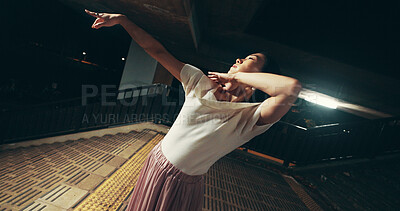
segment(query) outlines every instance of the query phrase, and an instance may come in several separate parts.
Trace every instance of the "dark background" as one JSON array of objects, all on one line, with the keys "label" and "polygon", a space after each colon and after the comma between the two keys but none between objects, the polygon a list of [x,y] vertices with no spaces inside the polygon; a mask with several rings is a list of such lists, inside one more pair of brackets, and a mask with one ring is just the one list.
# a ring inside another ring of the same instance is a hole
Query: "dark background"
[{"label": "dark background", "polygon": [[[45,102],[50,99],[43,94],[55,81],[58,85],[57,89],[61,94],[57,95],[57,100],[81,96],[82,85],[87,84],[99,85],[103,84],[114,85],[118,87],[124,66],[124,62],[120,59],[127,56],[131,39],[121,26],[96,30],[91,28],[94,18],[81,11],[69,7],[58,1],[44,0],[40,1],[25,0],[21,1],[2,1],[0,5],[2,9],[1,17],[2,23],[0,36],[1,40],[0,45],[1,72],[0,83],[3,91],[14,82],[14,93],[10,95],[2,93],[1,102],[2,109],[14,106],[23,106]],[[265,5],[260,8],[244,32],[299,49],[394,78],[400,79],[398,62],[400,42],[399,17],[399,1],[359,1],[331,0],[319,1],[315,0],[307,1],[284,1],[273,0],[265,1]],[[298,110],[304,109],[303,114],[312,111],[314,116],[319,112],[320,119],[334,118],[340,116],[336,113],[315,108],[298,108]],[[297,115],[294,122],[303,119],[302,115]],[[81,52],[87,52],[86,57]]]},{"label": "dark background", "polygon": [[400,1],[342,0],[328,0],[320,1],[316,0],[298,1],[276,1],[266,1],[265,6],[259,11],[247,29],[248,33],[263,37],[269,40],[274,41],[318,55],[326,57],[364,69],[400,79],[399,69],[400,70],[399,60],[400,52]]},{"label": "dark background", "polygon": [[[129,35],[120,26],[95,30],[90,27],[95,19],[83,12],[79,13],[57,1],[14,1],[2,2],[4,10],[2,16],[3,23],[1,37],[1,84],[7,83],[11,79],[15,79],[19,89],[35,93],[39,93],[46,87],[50,86],[52,82],[57,82],[63,98],[76,97],[80,96],[82,84],[119,84],[124,64],[121,58],[127,56],[131,39]],[[41,101],[40,96],[32,99],[32,103]],[[86,64],[79,61],[84,60],[94,64]],[[85,58],[83,52],[87,53]]]}]

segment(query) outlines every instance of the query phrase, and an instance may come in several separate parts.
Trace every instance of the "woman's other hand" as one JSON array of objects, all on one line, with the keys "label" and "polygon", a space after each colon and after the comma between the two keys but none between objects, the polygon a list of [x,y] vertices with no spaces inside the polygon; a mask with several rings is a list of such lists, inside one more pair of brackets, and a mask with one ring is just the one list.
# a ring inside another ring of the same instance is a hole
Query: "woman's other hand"
[{"label": "woman's other hand", "polygon": [[217,92],[215,93],[217,98],[221,100],[224,100],[232,102],[239,102],[245,100],[249,100],[252,95],[254,90],[249,86],[242,84],[239,83],[235,78],[235,74],[237,74],[238,73],[231,74],[227,73],[209,72],[207,73],[209,73],[208,78],[222,86],[218,89],[222,89],[222,92]]},{"label": "woman's other hand", "polygon": [[220,84],[224,85],[223,90],[230,91],[235,90],[239,85],[239,84],[235,79],[235,74],[224,73],[212,72],[208,72],[208,78],[217,83]]},{"label": "woman's other hand", "polygon": [[92,28],[98,29],[102,27],[110,27],[115,25],[120,24],[121,20],[125,17],[125,15],[119,14],[101,13],[93,12],[86,9],[85,8],[85,12],[90,15],[96,18],[92,26]]}]

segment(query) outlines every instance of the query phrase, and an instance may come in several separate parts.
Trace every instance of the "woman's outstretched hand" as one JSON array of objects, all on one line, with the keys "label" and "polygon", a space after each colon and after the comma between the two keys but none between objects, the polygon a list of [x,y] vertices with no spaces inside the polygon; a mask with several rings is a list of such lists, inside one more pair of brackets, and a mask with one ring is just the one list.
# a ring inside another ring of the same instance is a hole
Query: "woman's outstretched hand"
[{"label": "woman's outstretched hand", "polygon": [[96,18],[92,26],[92,28],[98,29],[102,27],[110,27],[115,25],[120,24],[121,20],[125,17],[125,15],[119,14],[101,13],[93,12],[86,9],[85,8],[85,12],[90,15]]}]

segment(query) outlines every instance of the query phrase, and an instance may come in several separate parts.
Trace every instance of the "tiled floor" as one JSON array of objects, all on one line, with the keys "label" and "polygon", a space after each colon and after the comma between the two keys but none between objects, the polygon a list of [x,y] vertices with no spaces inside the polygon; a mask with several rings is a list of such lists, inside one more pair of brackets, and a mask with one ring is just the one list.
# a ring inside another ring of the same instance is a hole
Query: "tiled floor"
[{"label": "tiled floor", "polygon": [[[0,210],[95,210],[124,210],[128,203],[129,197],[132,191],[142,164],[149,151],[164,137],[164,133],[160,133],[151,128],[139,132],[133,131],[111,135],[98,136],[35,146],[4,150],[0,152]],[[225,156],[212,166],[206,176],[203,210],[309,210],[295,190],[281,174],[251,165],[231,157]]]}]

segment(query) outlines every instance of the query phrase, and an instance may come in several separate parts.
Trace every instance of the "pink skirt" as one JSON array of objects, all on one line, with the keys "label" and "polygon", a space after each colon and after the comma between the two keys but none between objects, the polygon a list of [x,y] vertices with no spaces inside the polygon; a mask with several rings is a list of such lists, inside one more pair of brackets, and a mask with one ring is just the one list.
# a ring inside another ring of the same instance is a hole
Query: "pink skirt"
[{"label": "pink skirt", "polygon": [[179,169],[174,166],[167,159],[163,154],[161,150],[161,142],[159,142],[150,152],[145,161],[134,189],[127,208],[127,211],[151,211],[155,210],[160,211],[180,211],[201,211],[204,198],[204,175],[189,175],[184,173]]}]

